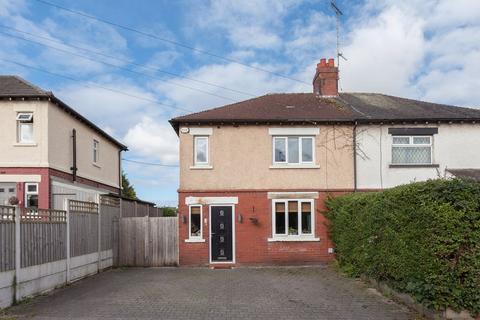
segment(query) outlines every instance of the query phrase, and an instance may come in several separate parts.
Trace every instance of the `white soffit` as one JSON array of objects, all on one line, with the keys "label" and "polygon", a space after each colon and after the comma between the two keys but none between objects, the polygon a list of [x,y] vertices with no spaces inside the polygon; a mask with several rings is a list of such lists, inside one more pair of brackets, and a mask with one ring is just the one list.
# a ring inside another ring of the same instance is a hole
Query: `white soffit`
[{"label": "white soffit", "polygon": [[203,204],[238,204],[238,197],[186,197],[185,202],[186,205]]},{"label": "white soffit", "polygon": [[189,134],[192,135],[212,135],[213,131],[213,128],[206,128],[190,127],[189,130]]},{"label": "white soffit", "polygon": [[319,133],[319,128],[317,127],[312,127],[292,128],[281,127],[277,128],[269,128],[269,134],[272,135],[318,135]]},{"label": "white soffit", "polygon": [[25,175],[17,174],[19,175],[7,174],[0,174],[0,182],[41,182],[41,175]]}]

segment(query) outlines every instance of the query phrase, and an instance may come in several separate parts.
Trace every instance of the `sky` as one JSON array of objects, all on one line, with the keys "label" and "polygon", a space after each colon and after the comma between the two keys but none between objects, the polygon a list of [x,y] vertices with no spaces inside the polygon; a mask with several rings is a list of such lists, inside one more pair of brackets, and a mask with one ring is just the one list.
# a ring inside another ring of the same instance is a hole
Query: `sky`
[{"label": "sky", "polygon": [[[310,92],[316,63],[322,58],[333,58],[336,54],[336,20],[328,0],[217,0],[213,1],[121,0],[0,0],[0,74],[17,74],[42,88],[50,91],[119,140],[128,145],[129,151],[124,154],[125,159],[161,165],[149,165],[124,161],[123,166],[139,197],[163,205],[176,205],[178,183],[178,138],[167,121],[173,117],[228,104],[272,92]],[[471,107],[480,107],[480,0],[368,0],[358,1],[336,0],[343,13],[340,20],[340,48],[346,59],[340,62],[340,87],[342,91],[376,92],[429,101]]]}]

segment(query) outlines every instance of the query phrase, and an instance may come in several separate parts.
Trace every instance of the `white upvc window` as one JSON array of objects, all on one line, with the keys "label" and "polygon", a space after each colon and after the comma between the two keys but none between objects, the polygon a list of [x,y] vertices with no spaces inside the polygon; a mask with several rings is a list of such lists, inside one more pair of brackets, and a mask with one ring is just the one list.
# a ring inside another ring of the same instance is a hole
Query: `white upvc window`
[{"label": "white upvc window", "polygon": [[195,136],[194,139],[194,165],[197,166],[205,166],[209,164],[209,137],[207,136]]},{"label": "white upvc window", "polygon": [[273,239],[283,239],[288,240],[293,239],[298,240],[314,238],[314,199],[276,199],[272,201],[272,215]]},{"label": "white upvc window", "polygon": [[100,149],[99,141],[98,141],[94,139],[93,142],[93,161],[94,163],[98,163],[99,161],[99,155],[100,157],[99,150],[100,152],[99,147]]},{"label": "white upvc window", "polygon": [[199,240],[203,239],[202,220],[202,206],[200,205],[190,205],[189,208],[189,239],[192,240]]},{"label": "white upvc window", "polygon": [[308,164],[314,164],[315,159],[314,148],[315,142],[313,136],[275,136],[273,139],[273,164],[291,164],[295,165]]},{"label": "white upvc window", "polygon": [[38,188],[38,183],[25,183],[25,207],[30,208],[38,208],[38,193],[39,195]]},{"label": "white upvc window", "polygon": [[29,112],[19,112],[21,113],[17,113],[16,122],[17,120],[17,142],[20,143],[34,143],[33,126],[33,113]]},{"label": "white upvc window", "polygon": [[392,164],[406,165],[425,164],[432,164],[433,159],[432,136],[392,136]]}]

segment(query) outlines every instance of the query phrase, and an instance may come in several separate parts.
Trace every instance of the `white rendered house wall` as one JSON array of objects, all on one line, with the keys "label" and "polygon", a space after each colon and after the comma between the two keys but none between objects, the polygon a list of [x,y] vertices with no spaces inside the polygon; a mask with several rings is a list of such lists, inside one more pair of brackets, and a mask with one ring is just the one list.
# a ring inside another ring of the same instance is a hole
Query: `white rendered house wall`
[{"label": "white rendered house wall", "polygon": [[[357,126],[357,189],[377,189],[388,188],[403,184],[446,176],[445,169],[456,169],[473,168],[480,169],[480,124],[448,124],[390,125],[386,124]],[[392,167],[392,136],[389,132],[389,128],[425,128],[427,127],[438,128],[438,133],[432,135],[432,164],[439,166],[425,167]]]}]

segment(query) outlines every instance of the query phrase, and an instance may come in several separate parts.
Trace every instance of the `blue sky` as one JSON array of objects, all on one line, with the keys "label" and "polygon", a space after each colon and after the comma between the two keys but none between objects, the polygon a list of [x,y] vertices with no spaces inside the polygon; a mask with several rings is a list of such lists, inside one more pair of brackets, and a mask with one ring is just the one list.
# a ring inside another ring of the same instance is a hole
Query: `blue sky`
[{"label": "blue sky", "polygon": [[[178,140],[167,121],[174,116],[222,105],[271,92],[309,92],[316,62],[323,57],[333,57],[335,53],[335,20],[328,1],[300,0],[135,1],[74,1],[48,0],[55,4],[140,30],[156,37],[149,37],[65,11],[35,0],[0,0],[0,66],[2,74],[18,74],[41,87],[49,90],[130,147],[124,158],[164,164],[170,167],[153,166],[124,162],[124,168],[141,198],[163,204],[175,204],[178,185]],[[378,92],[464,106],[480,106],[480,3],[476,0],[377,0],[347,1],[336,1],[345,14],[342,18],[341,47],[348,60],[341,63],[341,90]],[[191,50],[157,38],[167,39],[197,49]],[[227,59],[218,59],[201,51],[207,51]],[[48,73],[18,64],[44,69]]]}]

